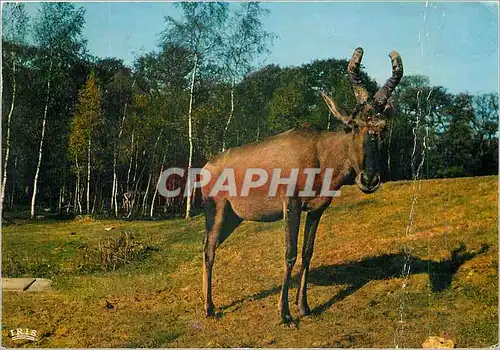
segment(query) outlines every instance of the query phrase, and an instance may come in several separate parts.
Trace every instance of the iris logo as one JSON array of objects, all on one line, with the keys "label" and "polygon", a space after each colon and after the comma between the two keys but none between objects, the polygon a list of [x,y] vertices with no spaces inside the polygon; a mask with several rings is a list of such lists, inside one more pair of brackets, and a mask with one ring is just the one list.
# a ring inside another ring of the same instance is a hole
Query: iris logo
[{"label": "iris logo", "polygon": [[18,329],[14,329],[10,330],[10,335],[13,341],[14,340],[27,340],[36,341],[38,340],[37,331],[34,329],[28,329],[16,328]]}]

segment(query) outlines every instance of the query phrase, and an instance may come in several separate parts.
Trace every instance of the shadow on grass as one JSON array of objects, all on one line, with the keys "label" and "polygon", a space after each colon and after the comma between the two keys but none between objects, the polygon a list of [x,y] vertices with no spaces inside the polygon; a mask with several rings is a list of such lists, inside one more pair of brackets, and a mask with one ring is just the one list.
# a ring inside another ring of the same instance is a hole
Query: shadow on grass
[{"label": "shadow on grass", "polygon": [[[322,286],[343,285],[349,286],[325,302],[312,309],[311,313],[317,315],[322,313],[335,303],[351,295],[371,281],[402,277],[402,268],[405,261],[409,263],[410,269],[409,274],[415,274],[428,273],[432,292],[437,293],[444,291],[450,287],[454,276],[462,264],[487,251],[489,246],[484,244],[478,252],[467,252],[465,245],[461,244],[458,248],[453,250],[449,259],[439,261],[425,260],[412,256],[408,256],[403,253],[395,254],[387,254],[375,257],[370,257],[359,261],[338,265],[320,266],[310,271],[308,283]],[[258,300],[280,293],[281,286],[274,287],[235,301],[230,304],[220,308],[223,312],[235,306],[240,306],[244,301]],[[292,279],[295,286],[298,282],[298,275]]]}]

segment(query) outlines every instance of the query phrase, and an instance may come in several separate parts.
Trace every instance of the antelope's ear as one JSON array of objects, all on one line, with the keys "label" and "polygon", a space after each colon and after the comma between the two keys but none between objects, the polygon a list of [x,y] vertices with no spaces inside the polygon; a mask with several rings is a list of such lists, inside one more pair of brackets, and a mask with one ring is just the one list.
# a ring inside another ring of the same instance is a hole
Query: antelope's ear
[{"label": "antelope's ear", "polygon": [[396,114],[396,109],[392,101],[388,101],[384,108],[383,113],[387,118],[393,118]]},{"label": "antelope's ear", "polygon": [[335,104],[331,98],[325,93],[321,90],[321,95],[328,107],[333,116],[344,123],[345,124],[349,126],[352,126],[353,121],[351,117],[346,115],[342,113],[336,108]]}]

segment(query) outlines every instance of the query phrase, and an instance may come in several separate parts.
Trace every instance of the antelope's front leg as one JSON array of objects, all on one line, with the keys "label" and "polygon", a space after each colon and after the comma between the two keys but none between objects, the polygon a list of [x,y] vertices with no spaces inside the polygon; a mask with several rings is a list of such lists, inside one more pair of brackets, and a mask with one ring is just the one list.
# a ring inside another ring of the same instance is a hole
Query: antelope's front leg
[{"label": "antelope's front leg", "polygon": [[300,315],[303,316],[308,315],[310,311],[307,300],[307,282],[310,263],[313,253],[315,237],[319,222],[321,218],[323,210],[315,212],[310,212],[307,214],[304,233],[304,241],[302,251],[302,266],[301,266],[299,287],[297,293],[296,303],[299,304]]},{"label": "antelope's front leg", "polygon": [[283,281],[279,306],[280,314],[282,322],[287,323],[294,321],[289,310],[288,293],[292,270],[295,264],[297,256],[297,242],[300,224],[301,204],[299,200],[294,198],[288,198],[284,204],[284,219],[286,227],[285,230],[285,260]]}]

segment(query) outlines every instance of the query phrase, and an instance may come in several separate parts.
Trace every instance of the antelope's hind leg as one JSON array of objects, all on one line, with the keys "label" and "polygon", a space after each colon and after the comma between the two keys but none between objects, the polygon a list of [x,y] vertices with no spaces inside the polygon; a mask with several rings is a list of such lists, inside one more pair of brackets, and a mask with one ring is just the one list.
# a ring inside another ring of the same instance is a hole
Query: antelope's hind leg
[{"label": "antelope's hind leg", "polygon": [[215,256],[216,249],[234,230],[242,221],[233,211],[228,201],[216,202],[209,198],[205,203],[205,211],[206,233],[204,244],[203,269],[203,291],[205,302],[205,308],[206,316],[212,316],[216,313],[212,297],[212,272]]},{"label": "antelope's hind leg", "polygon": [[297,199],[291,198],[284,204],[284,208],[285,234],[285,260],[283,280],[282,288],[280,297],[279,308],[281,319],[283,323],[289,323],[293,321],[293,319],[290,313],[289,308],[288,293],[292,270],[295,264],[297,256],[297,242],[300,224],[301,204]]}]

